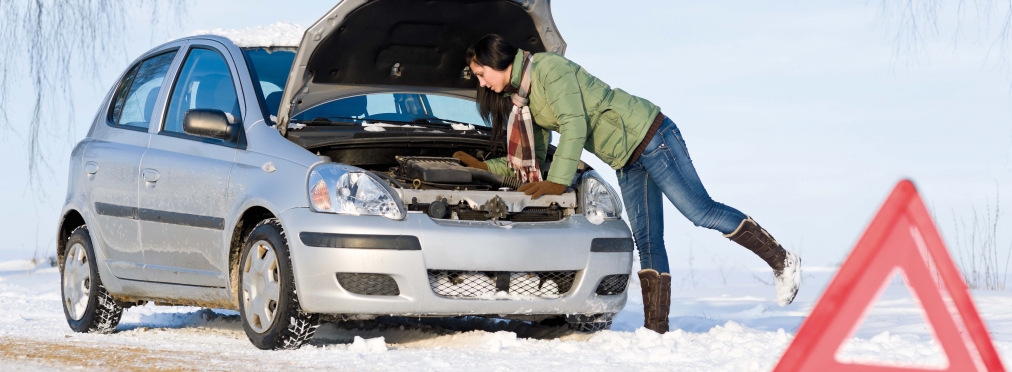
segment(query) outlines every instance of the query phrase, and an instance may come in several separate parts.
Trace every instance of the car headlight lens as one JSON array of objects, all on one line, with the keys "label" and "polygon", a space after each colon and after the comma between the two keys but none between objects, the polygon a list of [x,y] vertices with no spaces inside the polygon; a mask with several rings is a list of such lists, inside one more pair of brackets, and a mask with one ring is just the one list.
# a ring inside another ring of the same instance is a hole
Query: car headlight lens
[{"label": "car headlight lens", "polygon": [[591,171],[590,173],[584,176],[581,188],[583,212],[587,219],[594,224],[600,224],[606,220],[620,219],[622,205],[617,193],[611,188],[609,184],[599,177],[595,172]]},{"label": "car headlight lens", "polygon": [[392,188],[385,182],[377,178],[365,170],[333,163],[325,163],[312,169],[307,183],[310,205],[314,211],[332,213],[356,215],[375,215],[397,220],[404,218],[405,214],[399,198]]}]

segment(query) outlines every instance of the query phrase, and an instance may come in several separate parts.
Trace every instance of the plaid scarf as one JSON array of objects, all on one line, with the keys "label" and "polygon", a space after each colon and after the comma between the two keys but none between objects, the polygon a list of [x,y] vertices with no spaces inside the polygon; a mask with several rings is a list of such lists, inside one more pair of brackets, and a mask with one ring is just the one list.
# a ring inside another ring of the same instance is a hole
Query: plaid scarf
[{"label": "plaid scarf", "polygon": [[524,59],[522,67],[520,86],[517,93],[512,95],[512,101],[514,105],[510,114],[507,126],[507,159],[517,178],[524,183],[538,182],[542,181],[541,172],[534,151],[533,121],[530,113],[528,96],[530,91],[531,82],[529,65],[532,59],[532,54],[524,50]]}]

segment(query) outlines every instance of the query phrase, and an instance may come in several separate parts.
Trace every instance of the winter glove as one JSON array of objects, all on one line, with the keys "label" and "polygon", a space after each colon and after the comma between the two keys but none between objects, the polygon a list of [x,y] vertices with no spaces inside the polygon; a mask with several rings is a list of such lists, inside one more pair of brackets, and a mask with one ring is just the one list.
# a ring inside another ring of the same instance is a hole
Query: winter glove
[{"label": "winter glove", "polygon": [[467,167],[471,167],[480,169],[488,171],[488,166],[483,162],[474,157],[467,153],[462,151],[458,151],[453,154],[453,158],[457,159],[464,163]]},{"label": "winter glove", "polygon": [[564,193],[566,189],[566,186],[549,181],[540,181],[542,182],[529,183],[522,185],[517,191],[525,192],[526,195],[532,195],[532,199],[536,199],[543,195],[560,195]]}]

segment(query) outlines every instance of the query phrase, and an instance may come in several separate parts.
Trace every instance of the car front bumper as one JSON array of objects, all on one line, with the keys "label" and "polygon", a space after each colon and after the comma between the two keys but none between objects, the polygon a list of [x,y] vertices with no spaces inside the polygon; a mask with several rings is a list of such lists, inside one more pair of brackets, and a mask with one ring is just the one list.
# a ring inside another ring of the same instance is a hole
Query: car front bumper
[{"label": "car front bumper", "polygon": [[[409,213],[405,219],[398,221],[376,216],[356,216],[316,213],[304,207],[284,211],[280,217],[288,239],[299,301],[303,311],[326,314],[408,315],[416,316],[584,314],[616,313],[625,306],[626,292],[615,295],[597,295],[596,291],[601,279],[612,274],[631,274],[632,250],[617,252],[591,252],[591,244],[594,238],[632,239],[625,221],[615,220],[594,225],[578,214],[557,222],[521,223],[498,225],[488,222],[434,220],[422,213]],[[556,298],[527,297],[519,299],[464,299],[441,297],[430,287],[429,270],[516,272],[577,271],[571,290]],[[305,245],[299,234],[310,233],[417,237],[421,250],[374,249],[319,247]],[[337,278],[338,273],[387,274],[395,280],[400,293],[396,297],[353,294],[342,287]]]}]

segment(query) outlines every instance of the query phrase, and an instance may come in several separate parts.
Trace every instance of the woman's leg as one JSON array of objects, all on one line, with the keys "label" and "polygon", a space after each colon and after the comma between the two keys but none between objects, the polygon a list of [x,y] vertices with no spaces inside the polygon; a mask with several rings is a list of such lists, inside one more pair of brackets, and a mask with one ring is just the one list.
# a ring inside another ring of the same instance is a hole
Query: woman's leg
[{"label": "woman's leg", "polygon": [[665,118],[664,122],[638,161],[658,185],[663,193],[681,213],[695,225],[719,231],[724,234],[732,233],[747,216],[736,209],[715,201],[709,196],[698,176],[678,129],[670,119]]},{"label": "woman's leg", "polygon": [[773,269],[776,278],[779,303],[783,306],[791,302],[798,289],[800,278],[798,267],[800,261],[798,257],[782,248],[769,234],[750,218],[736,209],[712,200],[705,189],[696,172],[680,132],[675,124],[666,117],[661,127],[646,148],[637,162],[678,210],[697,226],[701,226],[719,231],[733,241],[752,251],[765,261]]},{"label": "woman's leg", "polygon": [[663,221],[663,198],[660,190],[643,167],[635,164],[616,172],[627,214],[634,237],[640,260],[642,269],[652,269],[660,273],[669,273],[669,265],[663,239],[664,228]]},{"label": "woman's leg", "polygon": [[670,287],[671,279],[666,251],[663,240],[663,201],[660,190],[640,164],[636,163],[617,172],[618,179],[629,221],[633,231],[635,242],[640,259],[642,269],[638,274],[641,285],[644,309],[644,327],[659,333],[665,333],[669,330],[668,317],[670,306]]}]

